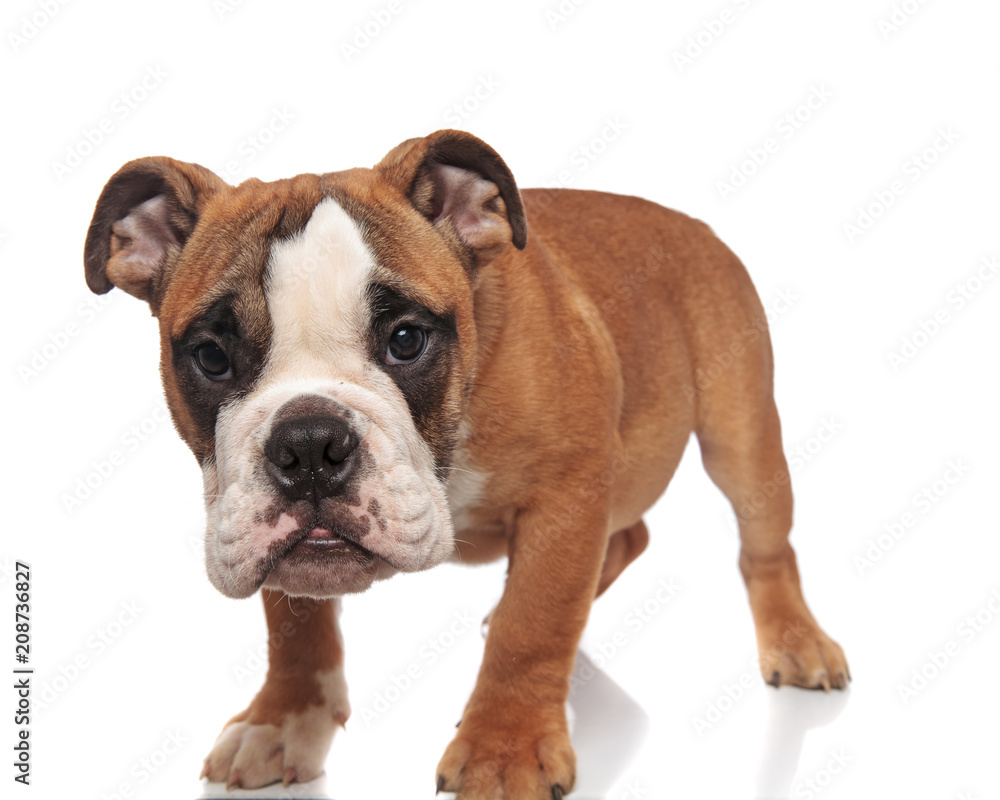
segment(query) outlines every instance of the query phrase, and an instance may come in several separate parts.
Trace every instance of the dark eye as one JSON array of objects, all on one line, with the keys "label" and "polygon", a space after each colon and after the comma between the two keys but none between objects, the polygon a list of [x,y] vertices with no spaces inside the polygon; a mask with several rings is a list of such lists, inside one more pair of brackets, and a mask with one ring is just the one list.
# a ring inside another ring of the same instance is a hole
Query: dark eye
[{"label": "dark eye", "polygon": [[223,350],[214,342],[206,342],[199,345],[194,352],[195,359],[199,367],[206,376],[213,380],[223,380],[231,376],[231,368],[229,359]]},{"label": "dark eye", "polygon": [[387,346],[386,359],[387,364],[401,364],[415,361],[424,351],[427,339],[426,333],[423,329],[409,325],[404,325],[396,328],[391,335]]}]

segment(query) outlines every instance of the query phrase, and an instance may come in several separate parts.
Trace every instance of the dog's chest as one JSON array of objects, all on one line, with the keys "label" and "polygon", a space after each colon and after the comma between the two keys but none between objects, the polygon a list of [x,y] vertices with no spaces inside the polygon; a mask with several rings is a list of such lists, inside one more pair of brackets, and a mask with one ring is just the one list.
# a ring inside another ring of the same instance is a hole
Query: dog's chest
[{"label": "dog's chest", "polygon": [[483,563],[495,560],[507,554],[510,522],[509,515],[500,510],[490,508],[488,503],[484,503],[488,476],[470,467],[464,459],[458,457],[453,462],[447,485],[447,494],[455,535],[455,550],[451,559],[463,563]]},{"label": "dog's chest", "polygon": [[454,528],[457,532],[469,527],[473,524],[472,514],[482,503],[486,478],[483,474],[471,468],[468,464],[467,460],[457,455],[450,466],[446,492]]}]

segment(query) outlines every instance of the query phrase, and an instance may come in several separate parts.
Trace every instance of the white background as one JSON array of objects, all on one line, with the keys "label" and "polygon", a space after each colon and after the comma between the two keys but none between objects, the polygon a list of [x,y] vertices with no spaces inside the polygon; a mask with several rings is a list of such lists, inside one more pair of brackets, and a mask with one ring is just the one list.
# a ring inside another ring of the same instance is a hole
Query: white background
[{"label": "white background", "polygon": [[[266,635],[259,600],[225,600],[206,581],[199,548],[203,521],[198,466],[161,414],[156,325],[143,304],[115,290],[94,312],[83,280],[82,248],[93,205],[106,179],[127,159],[159,153],[198,162],[238,180],[371,165],[400,140],[444,127],[468,128],[500,151],[522,186],[566,185],[640,195],[706,220],[746,263],[772,318],[778,402],[790,455],[797,503],[794,537],[808,599],[823,626],[845,646],[856,679],[847,697],[765,687],[755,673],[752,623],[738,571],[733,516],[690,448],[664,500],[648,514],[653,544],[596,606],[585,638],[591,654],[622,636],[604,671],[649,713],[649,736],[606,797],[1000,798],[996,768],[1000,646],[1000,552],[995,514],[998,391],[995,370],[1000,280],[978,281],[976,273],[998,255],[998,5],[984,0],[901,2],[891,31],[892,2],[723,2],[460,3],[420,0],[365,4],[180,1],[174,3],[14,1],[0,15],[4,117],[0,241],[3,282],[5,522],[0,550],[3,662],[13,663],[13,561],[31,562],[35,698],[32,787],[11,792],[14,690],[4,690],[3,796],[196,797],[201,763],[224,721],[247,704],[264,675],[254,658]],[[420,648],[446,631],[455,612],[484,615],[502,590],[503,564],[474,570],[449,566],[397,579],[344,602],[348,676],[355,714],[328,759],[328,789],[335,798],[431,797],[436,766],[473,680],[483,643],[475,629],[461,635],[437,665],[427,665]],[[414,662],[422,674],[383,715],[366,724],[361,712]],[[638,629],[627,615],[652,599],[664,578],[681,588]],[[581,781],[596,786],[605,761],[581,750]],[[873,202],[878,219],[858,236],[845,230]],[[376,11],[390,19],[366,44],[357,34]],[[916,668],[932,676],[913,697],[900,696]],[[606,708],[599,722],[614,740],[621,710]],[[87,478],[98,486],[78,505],[66,502]],[[736,171],[753,172],[734,193],[719,189]],[[761,166],[746,161],[771,138],[775,145]],[[936,674],[929,658],[950,644],[952,654]],[[889,359],[914,338],[919,345],[901,365]],[[700,736],[695,718],[726,708]],[[746,674],[750,685],[734,703],[723,700]],[[122,461],[103,479],[98,471],[114,450]],[[909,513],[898,538],[878,538]],[[933,338],[919,326],[943,312]],[[962,622],[980,612],[978,632]],[[858,566],[871,547],[879,561]],[[971,295],[959,308],[956,285]]]}]

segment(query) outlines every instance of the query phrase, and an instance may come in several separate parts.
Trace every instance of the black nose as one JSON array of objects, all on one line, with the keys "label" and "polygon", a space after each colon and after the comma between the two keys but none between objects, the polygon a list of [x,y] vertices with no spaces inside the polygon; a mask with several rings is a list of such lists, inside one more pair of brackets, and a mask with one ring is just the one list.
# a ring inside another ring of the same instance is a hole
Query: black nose
[{"label": "black nose", "polygon": [[318,416],[302,416],[283,421],[274,426],[264,449],[268,460],[267,466],[273,480],[286,497],[291,500],[311,499],[315,501],[338,494],[343,488],[355,462],[351,457],[357,446],[357,440],[346,423],[334,417]]}]

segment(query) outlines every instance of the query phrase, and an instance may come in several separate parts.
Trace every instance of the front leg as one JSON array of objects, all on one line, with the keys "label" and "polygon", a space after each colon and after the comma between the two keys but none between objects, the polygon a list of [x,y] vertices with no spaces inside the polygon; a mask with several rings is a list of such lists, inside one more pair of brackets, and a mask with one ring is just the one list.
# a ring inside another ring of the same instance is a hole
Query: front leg
[{"label": "front leg", "polygon": [[267,620],[269,666],[264,685],[246,710],[238,714],[227,723],[206,760],[202,775],[212,781],[226,781],[227,787],[254,788],[281,781],[286,785],[294,781],[306,782],[318,776],[322,771],[336,728],[344,725],[350,713],[343,670],[343,647],[337,619],[340,608],[340,599],[320,600],[287,596],[283,592],[264,589],[262,595]]},{"label": "front leg", "polygon": [[526,800],[551,800],[571,791],[575,781],[576,763],[568,732],[565,709],[576,650],[596,591],[607,541],[608,513],[603,497],[572,503],[567,492],[553,493],[551,501],[534,507],[545,510],[521,511],[515,520],[507,582],[502,598],[491,616],[483,663],[457,733],[438,766],[438,790],[456,791],[461,800],[497,799]]}]

